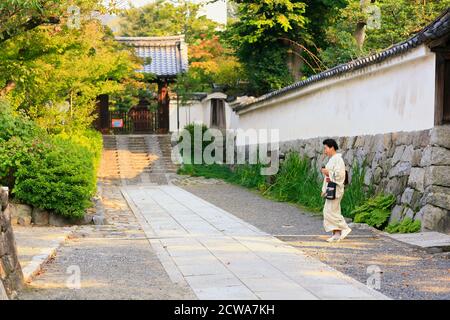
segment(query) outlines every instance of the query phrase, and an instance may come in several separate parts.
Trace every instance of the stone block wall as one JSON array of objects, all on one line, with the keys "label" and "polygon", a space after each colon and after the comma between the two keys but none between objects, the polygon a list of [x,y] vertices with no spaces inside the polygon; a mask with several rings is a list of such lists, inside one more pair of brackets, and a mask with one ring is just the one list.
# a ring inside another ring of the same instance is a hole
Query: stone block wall
[{"label": "stone block wall", "polygon": [[[376,192],[382,192],[395,195],[397,199],[396,206],[392,209],[391,221],[401,220],[407,217],[421,220],[423,230],[433,230],[443,232],[450,232],[450,126],[440,126],[429,130],[410,132],[400,132],[384,134],[347,137],[333,137],[338,144],[348,169],[356,161],[359,165],[364,164],[366,170],[365,185],[373,184]],[[322,142],[326,137],[295,140],[280,143],[280,152],[285,153],[293,151],[306,156],[316,163],[317,169],[327,161],[323,156],[323,147]]]},{"label": "stone block wall", "polygon": [[9,298],[14,297],[18,289],[22,288],[23,280],[23,276],[20,264],[18,258],[16,245],[12,227],[11,224],[11,217],[10,206],[8,202],[8,193],[7,189],[0,188],[0,265],[0,296],[6,294]]}]

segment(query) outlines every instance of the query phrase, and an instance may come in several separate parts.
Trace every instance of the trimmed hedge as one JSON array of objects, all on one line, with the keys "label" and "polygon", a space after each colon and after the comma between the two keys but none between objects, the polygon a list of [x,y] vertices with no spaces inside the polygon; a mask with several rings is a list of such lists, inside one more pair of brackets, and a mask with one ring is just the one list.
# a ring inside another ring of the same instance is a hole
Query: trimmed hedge
[{"label": "trimmed hedge", "polygon": [[77,132],[69,134],[65,133],[54,136],[48,134],[39,128],[30,120],[22,114],[14,114],[5,103],[0,101],[0,184],[6,185],[11,188],[13,196],[19,201],[42,209],[46,209],[67,217],[76,219],[84,216],[85,210],[92,205],[91,200],[96,191],[96,176],[102,149],[102,138],[99,133],[91,130]]},{"label": "trimmed hedge", "polygon": [[16,175],[16,184],[14,190],[14,194],[19,200],[39,208],[51,210],[66,217],[77,218],[82,218],[84,215],[84,210],[91,205],[90,199],[94,195],[95,189],[95,173],[93,159],[93,154],[85,147],[76,144],[69,140],[58,137],[53,138],[52,147],[42,155],[33,154],[29,165],[20,167]]}]

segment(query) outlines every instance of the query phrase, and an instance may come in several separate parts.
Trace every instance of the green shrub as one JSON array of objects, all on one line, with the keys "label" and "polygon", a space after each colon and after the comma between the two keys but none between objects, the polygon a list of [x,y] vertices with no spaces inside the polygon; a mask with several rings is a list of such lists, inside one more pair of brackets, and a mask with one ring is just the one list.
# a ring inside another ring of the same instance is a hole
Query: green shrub
[{"label": "green shrub", "polygon": [[65,216],[79,218],[83,216],[86,208],[90,206],[90,200],[96,189],[96,172],[100,161],[102,149],[102,136],[93,130],[81,131],[74,133],[61,133],[56,136],[49,135],[26,116],[20,113],[13,113],[6,101],[0,101],[0,184],[8,186],[12,191],[12,195],[22,202],[44,209],[52,210]]},{"label": "green shrub", "polygon": [[361,205],[370,198],[373,194],[373,187],[371,186],[367,187],[364,182],[364,178],[366,173],[366,163],[365,161],[360,165],[355,161],[352,166],[351,183],[345,186],[345,190],[343,198],[341,202],[342,213],[344,217],[354,218],[353,211],[355,208]]},{"label": "green shrub", "polygon": [[301,158],[298,154],[292,152],[287,155],[285,160],[281,165],[279,173],[276,175],[274,184],[267,191],[271,196],[280,201],[285,201],[294,202],[313,210],[318,211],[322,209],[324,200],[321,196],[322,181],[319,173],[314,167],[309,159],[305,157]]},{"label": "green shrub", "polygon": [[385,229],[386,232],[391,233],[412,233],[419,232],[421,229],[421,224],[420,220],[415,220],[414,222],[411,218],[407,217],[402,221],[389,224]]},{"label": "green shrub", "polygon": [[383,229],[386,225],[390,216],[390,211],[391,207],[395,204],[396,198],[392,195],[383,195],[381,194],[377,196],[369,199],[363,204],[359,206],[352,211],[352,215],[354,216],[354,222],[359,223],[365,223],[378,229]]},{"label": "green shrub", "polygon": [[14,114],[6,102],[0,100],[0,185],[8,186],[11,190],[14,186],[15,180],[15,175],[19,167],[27,164],[30,154],[41,153],[42,149],[45,144],[45,139],[44,132],[37,127],[29,118],[22,114]]},{"label": "green shrub", "polygon": [[72,142],[77,145],[82,146],[88,149],[92,153],[94,166],[96,173],[99,166],[101,158],[103,146],[103,141],[102,136],[99,132],[94,130],[88,129],[88,130],[76,132],[70,134],[64,133],[58,134],[58,137],[68,140]]},{"label": "green shrub", "polygon": [[95,166],[94,162],[95,154],[86,147],[79,144],[75,143],[69,139],[61,137],[52,137],[51,146],[42,154],[30,154],[30,163],[19,168],[16,175],[16,183],[13,192],[18,199],[23,202],[44,209],[51,210],[58,214],[71,218],[80,218],[84,216],[85,209],[91,205],[90,199],[94,195],[96,188],[96,181]]},{"label": "green shrub", "polygon": [[[195,146],[201,146],[201,153],[202,157],[201,158],[202,164],[203,162],[203,152],[207,145],[208,146],[211,142],[209,141],[203,141],[203,137],[204,133],[209,129],[206,125],[202,124],[191,123],[191,124],[186,125],[183,130],[189,132],[191,140],[191,142],[190,140],[191,146],[190,145],[191,150],[190,155],[184,153],[183,150],[180,150],[181,155],[183,158],[184,162],[187,162],[194,163],[194,152],[198,151],[199,153],[200,151],[200,150],[195,150]],[[193,133],[197,130],[201,130],[202,134],[200,138],[201,140],[202,141],[198,141]],[[183,141],[182,140],[181,136],[178,142],[179,142]]]}]

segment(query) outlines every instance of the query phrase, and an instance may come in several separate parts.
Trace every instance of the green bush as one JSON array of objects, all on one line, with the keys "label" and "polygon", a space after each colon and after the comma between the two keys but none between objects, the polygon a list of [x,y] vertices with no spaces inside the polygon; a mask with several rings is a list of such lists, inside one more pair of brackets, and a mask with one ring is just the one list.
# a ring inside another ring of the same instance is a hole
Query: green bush
[{"label": "green bush", "polygon": [[386,225],[390,216],[391,211],[390,210],[395,203],[396,199],[393,195],[385,195],[381,194],[369,199],[363,204],[359,206],[352,211],[352,215],[354,216],[354,222],[359,223],[365,223],[378,229],[383,229]]},{"label": "green bush", "polygon": [[386,232],[391,233],[412,233],[419,232],[421,229],[421,224],[420,220],[415,220],[414,222],[411,218],[407,217],[402,221],[389,224],[385,229]]},{"label": "green bush", "polygon": [[282,164],[278,173],[275,178],[275,181],[273,185],[269,187],[268,192],[271,196],[280,201],[285,201],[294,202],[312,210],[317,211],[321,210],[324,202],[321,196],[322,180],[319,173],[314,167],[309,159],[305,157],[301,158],[298,153],[292,153],[287,154],[286,160]]},{"label": "green bush", "polygon": [[88,129],[88,130],[76,132],[70,134],[64,133],[59,134],[58,136],[64,139],[69,140],[75,144],[87,148],[92,154],[95,171],[97,171],[101,158],[103,146],[103,141],[102,136],[99,132],[94,130]]},{"label": "green bush", "polygon": [[42,154],[30,154],[30,164],[25,166],[21,166],[17,172],[16,177],[16,184],[13,191],[16,197],[21,201],[39,208],[51,210],[58,214],[71,218],[80,218],[84,216],[85,209],[91,205],[90,199],[94,195],[96,188],[96,179],[94,159],[94,153],[84,146],[75,143],[69,139],[58,137],[53,137],[51,146]]},{"label": "green bush", "polygon": [[[194,163],[194,158],[195,146],[201,146],[201,156],[202,154],[201,160],[203,164],[203,152],[207,145],[208,146],[211,142],[209,141],[203,141],[203,137],[204,133],[209,129],[206,125],[202,124],[191,123],[191,124],[186,125],[183,130],[189,132],[191,140],[190,142],[191,144],[191,150],[190,155],[186,154],[185,155],[182,149],[180,152],[183,158],[184,162],[187,162]],[[201,130],[202,134],[199,138],[202,140],[200,141],[196,140],[194,133],[197,130]],[[181,136],[178,142],[180,143],[182,140]],[[200,152],[200,150],[197,151]]]},{"label": "green bush", "polygon": [[90,130],[69,133],[61,133],[56,136],[49,135],[26,116],[20,113],[14,113],[5,101],[0,101],[0,184],[8,186],[12,191],[12,195],[22,202],[39,208],[51,210],[68,217],[79,218],[84,215],[84,210],[91,205],[90,200],[96,189],[96,174],[100,160],[102,148],[102,136],[97,132]]},{"label": "green bush", "polygon": [[14,114],[6,102],[0,100],[0,185],[8,186],[11,190],[14,186],[15,180],[15,175],[19,167],[28,164],[29,154],[40,154],[46,143],[44,132],[37,127],[29,118],[22,114]]}]

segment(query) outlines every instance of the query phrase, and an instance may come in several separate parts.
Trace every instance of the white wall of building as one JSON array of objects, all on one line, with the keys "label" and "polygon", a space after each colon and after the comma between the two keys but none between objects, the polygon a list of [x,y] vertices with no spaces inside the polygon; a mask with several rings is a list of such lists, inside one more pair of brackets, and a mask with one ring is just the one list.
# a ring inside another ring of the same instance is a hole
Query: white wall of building
[{"label": "white wall of building", "polygon": [[[212,93],[201,101],[191,101],[184,105],[180,105],[179,109],[180,129],[183,129],[185,125],[192,123],[204,124],[208,127],[210,127],[211,119],[211,99],[225,99],[226,95],[222,93]],[[237,128],[239,119],[237,115],[230,107],[227,102],[224,102],[225,108],[226,129]],[[177,131],[177,102],[175,98],[170,101],[169,113],[170,131],[173,132]]]},{"label": "white wall of building", "polygon": [[280,141],[331,136],[349,136],[430,129],[434,126],[435,80],[435,55],[425,46],[421,46],[403,55],[389,59],[382,63],[374,65],[334,78],[323,80],[300,89],[251,105],[248,110],[242,110],[239,114],[239,127],[243,129],[279,129]]},{"label": "white wall of building", "polygon": [[[183,129],[187,124],[192,123],[203,123],[203,106],[200,101],[192,101],[185,105],[180,105],[179,109],[180,125],[180,129]],[[171,133],[177,131],[177,100],[171,100],[169,110],[169,129]]]}]

